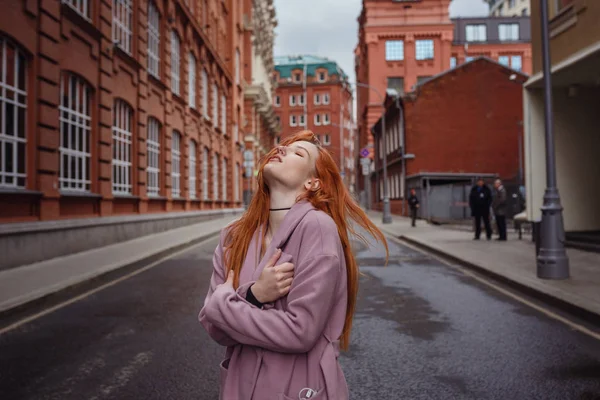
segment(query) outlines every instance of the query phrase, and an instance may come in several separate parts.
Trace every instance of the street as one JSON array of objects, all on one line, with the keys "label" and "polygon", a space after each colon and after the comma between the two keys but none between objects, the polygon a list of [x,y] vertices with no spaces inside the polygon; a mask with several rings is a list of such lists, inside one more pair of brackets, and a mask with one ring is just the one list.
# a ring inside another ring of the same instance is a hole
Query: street
[{"label": "street", "polygon": [[[353,245],[363,273],[350,350],[340,357],[353,399],[567,399],[590,400],[600,399],[600,342],[508,297],[427,255],[390,240],[390,264],[384,268],[384,253],[381,246],[368,249],[358,242]],[[0,335],[0,398],[9,400],[28,399],[92,400],[111,399],[218,399],[218,364],[225,350],[211,340],[197,321],[197,315],[206,293],[212,267],[211,257],[217,242],[215,237],[132,277]]]}]

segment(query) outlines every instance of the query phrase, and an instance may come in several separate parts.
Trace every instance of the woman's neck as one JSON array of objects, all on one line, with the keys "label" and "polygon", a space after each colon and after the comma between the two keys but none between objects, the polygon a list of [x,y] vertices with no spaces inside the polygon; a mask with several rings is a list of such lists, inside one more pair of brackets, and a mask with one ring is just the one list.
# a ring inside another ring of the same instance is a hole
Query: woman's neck
[{"label": "woman's neck", "polygon": [[269,216],[269,226],[270,236],[272,237],[278,229],[290,208],[296,203],[297,193],[284,192],[276,190],[272,190],[270,194],[270,210],[283,209],[278,211],[270,211]]}]

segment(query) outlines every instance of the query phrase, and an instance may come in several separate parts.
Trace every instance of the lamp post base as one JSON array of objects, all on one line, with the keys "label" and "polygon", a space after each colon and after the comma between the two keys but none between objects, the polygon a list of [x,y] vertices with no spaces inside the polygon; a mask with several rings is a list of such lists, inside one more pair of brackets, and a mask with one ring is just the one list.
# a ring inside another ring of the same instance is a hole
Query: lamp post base
[{"label": "lamp post base", "polygon": [[569,261],[566,253],[565,244],[565,237],[562,213],[562,208],[558,191],[556,188],[547,188],[544,197],[544,204],[542,208],[542,216],[539,239],[540,240],[539,253],[537,256],[537,277],[544,279],[569,279]]},{"label": "lamp post base", "polygon": [[384,197],[383,202],[383,212],[382,223],[387,224],[388,224],[392,223],[391,208],[390,201],[388,197]]}]

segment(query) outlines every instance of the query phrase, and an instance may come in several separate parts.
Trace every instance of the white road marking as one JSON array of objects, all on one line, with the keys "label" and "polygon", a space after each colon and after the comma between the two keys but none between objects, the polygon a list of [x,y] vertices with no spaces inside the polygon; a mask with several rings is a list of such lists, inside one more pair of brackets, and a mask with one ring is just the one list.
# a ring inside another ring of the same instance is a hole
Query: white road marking
[{"label": "white road marking", "polygon": [[127,385],[127,384],[135,374],[151,361],[153,354],[150,352],[143,352],[137,354],[126,366],[115,372],[110,382],[101,386],[99,397],[97,396],[91,397],[90,400],[99,400],[100,397],[105,398],[110,398],[110,395],[115,391]]}]

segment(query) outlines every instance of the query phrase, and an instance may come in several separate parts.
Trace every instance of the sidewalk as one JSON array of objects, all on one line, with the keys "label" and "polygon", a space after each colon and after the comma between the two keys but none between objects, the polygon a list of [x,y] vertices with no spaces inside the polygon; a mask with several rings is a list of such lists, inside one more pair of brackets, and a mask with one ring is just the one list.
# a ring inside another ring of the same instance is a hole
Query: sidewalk
[{"label": "sidewalk", "polygon": [[219,233],[222,228],[237,218],[236,216],[228,216],[159,233],[141,237],[137,239],[78,253],[64,257],[60,257],[0,272],[0,313],[6,311],[95,278],[115,270],[173,251],[209,238]]},{"label": "sidewalk", "polygon": [[445,228],[431,225],[421,220],[417,221],[417,228],[411,228],[409,218],[394,216],[391,224],[381,224],[381,212],[369,211],[370,218],[380,229],[391,236],[403,239],[418,246],[453,259],[464,265],[468,266],[545,298],[600,316],[600,254],[568,248],[567,252],[570,262],[570,278],[566,280],[546,280],[537,278],[536,269],[535,246],[528,235],[524,235],[523,240],[518,240],[516,234],[510,232],[508,242],[489,241],[485,240],[473,241],[473,232]]}]

